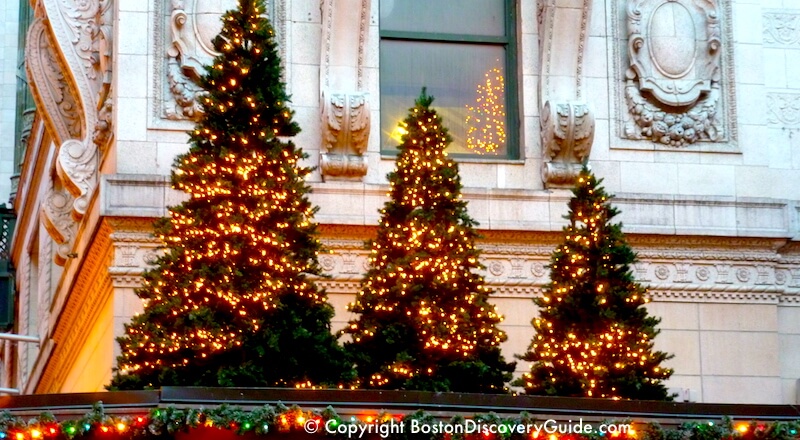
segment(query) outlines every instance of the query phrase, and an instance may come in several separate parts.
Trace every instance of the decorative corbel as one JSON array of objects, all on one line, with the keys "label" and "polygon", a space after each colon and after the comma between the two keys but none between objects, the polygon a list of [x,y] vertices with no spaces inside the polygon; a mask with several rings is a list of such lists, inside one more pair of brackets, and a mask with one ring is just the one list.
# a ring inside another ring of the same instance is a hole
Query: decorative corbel
[{"label": "decorative corbel", "polygon": [[320,168],[324,178],[352,179],[359,180],[367,173],[367,162],[364,154],[367,150],[370,128],[369,96],[364,91],[364,64],[370,5],[370,0],[322,0],[322,39],[320,87],[321,95],[320,105],[321,109],[322,141]]},{"label": "decorative corbel", "polygon": [[360,178],[366,174],[367,168],[366,157],[362,155],[366,151],[369,135],[369,106],[366,94],[332,94],[326,97],[323,92],[322,109],[323,150],[321,154],[321,167],[323,175],[331,177],[349,177]]},{"label": "decorative corbel", "polygon": [[112,61],[113,9],[112,0],[86,0],[79,2],[69,2],[61,0],[42,0],[36,5],[36,18],[29,30],[26,45],[26,66],[34,101],[58,150],[56,157],[57,186],[66,190],[52,193],[43,204],[42,218],[51,236],[59,245],[58,259],[61,265],[67,260],[62,251],[72,246],[70,233],[84,216],[96,188],[100,152],[105,150],[112,137],[112,106],[110,100],[110,89],[112,81]]},{"label": "decorative corbel", "polygon": [[[572,186],[584,162],[589,156],[594,135],[594,119],[591,108],[584,95],[583,65],[592,0],[573,1],[559,0],[544,0],[539,2],[538,17],[539,21],[541,65],[540,88],[541,109],[540,120],[543,155],[542,178],[547,187],[567,187]],[[578,33],[577,38],[557,38],[566,28]]]},{"label": "decorative corbel", "polygon": [[48,233],[57,245],[54,255],[54,262],[62,267],[73,254],[74,241],[76,236],[77,225],[72,216],[72,210],[74,199],[67,191],[51,189],[47,194],[43,203],[40,218],[41,221]]},{"label": "decorative corbel", "polygon": [[542,111],[542,143],[545,147],[545,161],[542,169],[544,181],[553,186],[571,186],[574,182],[575,176],[580,172],[583,162],[587,159],[591,149],[594,133],[594,118],[587,105],[582,103],[566,102],[553,105],[547,101]]}]

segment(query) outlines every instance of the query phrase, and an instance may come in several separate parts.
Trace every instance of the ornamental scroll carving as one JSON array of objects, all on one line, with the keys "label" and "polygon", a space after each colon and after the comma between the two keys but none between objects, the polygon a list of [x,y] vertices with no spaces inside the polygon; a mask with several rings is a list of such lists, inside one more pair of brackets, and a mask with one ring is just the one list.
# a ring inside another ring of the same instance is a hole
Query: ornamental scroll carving
[{"label": "ornamental scroll carving", "polygon": [[[541,103],[540,122],[543,156],[542,179],[547,187],[568,187],[572,186],[583,164],[589,157],[594,136],[594,119],[590,103],[586,100],[584,72],[584,55],[589,33],[588,29],[591,12],[592,0],[565,2],[554,0],[540,0],[538,4],[537,19],[539,23],[541,68],[540,90],[539,94]],[[570,29],[569,37],[565,39],[564,29]]]},{"label": "ornamental scroll carving", "polygon": [[724,139],[724,129],[722,121],[720,82],[721,78],[720,60],[722,49],[718,0],[629,0],[627,14],[629,66],[625,75],[625,99],[628,111],[623,134],[628,139],[648,140],[673,147],[680,147],[702,141],[714,142]]},{"label": "ornamental scroll carving", "polygon": [[73,247],[77,229],[77,225],[72,217],[72,206],[74,199],[71,194],[66,191],[55,189],[51,189],[47,194],[43,203],[41,214],[41,221],[50,236],[57,245],[54,255],[54,260],[56,264],[63,266],[71,254]]},{"label": "ornamental scroll carving", "polygon": [[56,261],[64,264],[63,247],[71,243],[68,232],[85,214],[96,187],[100,155],[112,141],[112,105],[110,99],[110,88],[112,83],[113,11],[112,0],[41,0],[36,10],[36,18],[28,33],[26,45],[26,67],[33,95],[41,116],[58,149],[56,163],[57,186],[64,189],[58,197],[52,195],[43,203],[42,220],[53,238],[60,246]]},{"label": "ornamental scroll carving", "polygon": [[583,103],[573,103],[567,102],[553,104],[547,101],[542,111],[542,143],[545,148],[546,160],[543,167],[544,180],[551,186],[571,186],[574,182],[575,176],[579,173],[583,163],[588,157],[591,150],[594,134],[594,118],[588,106]]},{"label": "ornamental scroll carving", "polygon": [[370,0],[322,0],[322,46],[320,64],[320,97],[322,140],[320,167],[322,174],[325,178],[360,180],[367,173],[367,161],[364,155],[367,149],[370,130],[370,117],[369,96],[365,91],[365,53],[369,22]]},{"label": "ornamental scroll carving", "polygon": [[354,94],[334,93],[322,99],[322,115],[323,145],[324,149],[321,155],[321,168],[323,175],[333,177],[355,177],[359,178],[365,175],[367,170],[366,156],[362,156],[367,148],[370,127],[369,108],[367,96],[363,93]]},{"label": "ornamental scroll carving", "polygon": [[[219,54],[214,50],[212,42],[221,29],[221,17],[224,12],[236,8],[236,0],[168,0],[168,8],[169,22],[168,26],[169,42],[166,52],[166,65],[164,71],[167,81],[162,101],[162,117],[171,120],[195,120],[203,113],[197,99],[204,92],[199,86],[199,79],[204,73],[204,66],[212,64],[213,58]],[[270,1],[267,13],[279,41],[284,32],[280,20],[275,19],[277,15],[282,15],[283,1]],[[284,44],[279,44],[280,56],[284,59]]]}]

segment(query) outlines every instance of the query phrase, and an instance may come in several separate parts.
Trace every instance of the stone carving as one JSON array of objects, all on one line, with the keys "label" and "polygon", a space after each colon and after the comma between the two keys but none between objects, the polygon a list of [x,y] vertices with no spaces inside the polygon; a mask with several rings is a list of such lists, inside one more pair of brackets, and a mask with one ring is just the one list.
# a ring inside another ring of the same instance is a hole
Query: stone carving
[{"label": "stone carving", "polygon": [[91,195],[92,190],[96,187],[98,159],[96,149],[86,143],[75,140],[68,140],[59,149],[57,165],[57,170],[66,188],[75,197],[73,208],[75,214],[79,219],[86,213]]},{"label": "stone carving", "polygon": [[367,149],[370,131],[370,116],[369,97],[365,91],[365,56],[369,24],[370,0],[323,0],[321,4],[322,10],[322,26],[320,64],[320,97],[322,141],[320,168],[324,178],[360,180],[367,173],[367,161],[364,155]]},{"label": "stone carving", "polygon": [[553,186],[571,186],[590,152],[594,134],[594,117],[586,104],[569,102],[559,103],[546,102],[541,114],[541,133],[542,143],[547,160],[543,163],[543,171],[544,181]]},{"label": "stone carving", "polygon": [[[204,92],[198,85],[199,78],[204,74],[204,66],[209,65],[218,53],[214,50],[212,42],[221,29],[220,17],[225,11],[236,7],[236,0],[169,0],[168,12],[169,16],[169,46],[166,52],[166,67],[165,72],[167,83],[168,95],[163,97],[162,117],[172,120],[195,120],[203,113],[197,99]],[[276,34],[276,39],[280,40],[284,33],[282,21],[275,18],[283,7],[283,1],[272,2],[265,13],[270,19]],[[284,44],[278,44],[281,56],[285,61]]]},{"label": "stone carving", "polygon": [[661,280],[665,280],[670,276],[670,272],[666,265],[660,265],[655,268],[654,274],[657,278]]},{"label": "stone carving", "polygon": [[323,124],[323,151],[321,155],[321,168],[324,176],[337,177],[354,177],[359,179],[365,175],[367,170],[366,157],[362,155],[366,151],[370,128],[369,107],[366,93],[347,94],[343,93],[332,93],[327,97],[323,94],[322,116]]},{"label": "stone carving", "polygon": [[[584,53],[588,36],[588,28],[592,1],[586,0],[568,3],[552,0],[543,0],[537,3],[537,19],[539,23],[541,64],[540,95],[541,110],[540,115],[541,137],[544,160],[541,178],[548,187],[572,187],[583,162],[589,157],[594,135],[594,119],[590,106],[585,100],[583,73]],[[570,33],[578,35],[563,39],[561,29],[575,29]]]},{"label": "stone carving", "polygon": [[746,283],[750,281],[751,275],[750,271],[746,268],[738,268],[735,273],[736,275],[737,280],[743,283]]},{"label": "stone carving", "polygon": [[625,75],[625,97],[630,119],[626,122],[623,135],[631,139],[648,139],[654,142],[675,147],[680,147],[700,141],[720,141],[725,137],[720,108],[720,80],[721,32],[717,0],[629,0],[627,14],[629,67]]},{"label": "stone carving", "polygon": [[73,197],[66,191],[53,189],[48,192],[43,203],[40,218],[44,226],[57,245],[54,255],[54,262],[62,267],[72,255],[72,251],[76,234],[77,226],[72,217]]},{"label": "stone carving", "polygon": [[763,14],[763,40],[765,44],[781,46],[794,46],[800,43],[800,15],[786,12],[769,12]]},{"label": "stone carving", "polygon": [[785,127],[795,127],[800,125],[800,94],[782,93],[767,93],[768,123]]},{"label": "stone carving", "polygon": [[56,51],[56,45],[47,29],[43,19],[37,18],[29,28],[25,53],[27,74],[32,86],[31,89],[37,106],[40,110],[48,130],[55,137],[55,141],[59,144],[67,139],[82,137],[83,115],[79,108],[79,99],[74,93],[75,87],[68,84],[68,78],[63,73],[66,69],[63,61]]},{"label": "stone carving", "polygon": [[698,280],[702,282],[708,281],[710,277],[710,270],[706,267],[700,266],[702,267],[698,267],[695,274]]},{"label": "stone carving", "polygon": [[[65,189],[50,195],[44,203],[43,218],[53,239],[60,245],[56,258],[64,261],[64,246],[71,241],[69,230],[75,229],[75,225],[66,225],[68,221],[77,222],[83,217],[96,187],[99,159],[97,146],[106,146],[113,132],[111,125],[113,120],[109,94],[112,81],[113,31],[113,5],[111,0],[41,0],[36,11],[37,17],[29,32],[27,39],[26,64],[34,99],[58,148],[56,167],[58,180],[57,187]],[[68,216],[64,214],[66,200],[70,203]]]}]

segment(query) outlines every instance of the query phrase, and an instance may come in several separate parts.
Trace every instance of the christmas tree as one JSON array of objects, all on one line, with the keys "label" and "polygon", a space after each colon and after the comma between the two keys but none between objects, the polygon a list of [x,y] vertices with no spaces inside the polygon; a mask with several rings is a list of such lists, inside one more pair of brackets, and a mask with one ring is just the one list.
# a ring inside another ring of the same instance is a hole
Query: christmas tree
[{"label": "christmas tree", "polygon": [[465,122],[468,128],[466,142],[469,149],[479,154],[496,154],[506,143],[506,137],[505,124],[506,118],[504,94],[505,90],[504,78],[499,68],[492,68],[485,75],[485,82],[478,85],[476,102],[474,106],[467,106],[468,115]]},{"label": "christmas tree", "polygon": [[317,256],[320,246],[312,218],[316,209],[307,198],[310,189],[303,180],[311,170],[298,162],[307,156],[291,142],[283,139],[299,133],[281,78],[281,66],[262,0],[240,0],[237,10],[225,12],[221,34],[213,40],[219,54],[200,81],[208,93],[200,99],[205,114],[190,134],[190,151],[176,158],[172,176],[172,186],[188,195],[185,202],[171,209],[169,218],[156,223],[156,235],[165,242],[166,252],[144,276],[144,284],[136,293],[145,303],[144,313],[134,317],[119,340],[121,352],[110,389],[135,389],[170,385],[219,386],[302,386],[338,383],[352,373],[343,350],[329,330],[333,310],[325,295],[307,275],[320,273]]},{"label": "christmas tree", "polygon": [[672,356],[653,350],[653,341],[658,332],[656,326],[661,320],[648,315],[646,308],[646,289],[632,279],[631,267],[637,257],[627,243],[619,223],[609,223],[619,211],[610,205],[610,197],[589,169],[584,168],[579,175],[569,205],[568,224],[564,229],[564,242],[555,251],[550,261],[551,280],[543,295],[533,300],[540,310],[540,316],[532,321],[536,331],[528,352],[520,358],[533,363],[531,370],[514,383],[524,387],[528,394],[662,400],[670,398],[662,381],[670,377],[673,371],[660,365]]},{"label": "christmas tree", "polygon": [[444,152],[451,139],[440,118],[430,106],[433,100],[424,90],[404,122],[405,130],[396,163],[396,170],[387,176],[391,186],[390,199],[383,208],[377,238],[371,244],[370,266],[354,303],[348,308],[359,316],[343,332],[351,335],[352,341],[345,344],[354,357],[361,385],[367,388],[473,392],[501,392],[515,365],[504,362],[498,346],[507,336],[496,327],[502,318],[487,301],[490,291],[476,270],[482,268],[474,242],[478,235],[475,229],[476,223],[467,213],[467,202],[461,199],[461,185],[457,164]]}]

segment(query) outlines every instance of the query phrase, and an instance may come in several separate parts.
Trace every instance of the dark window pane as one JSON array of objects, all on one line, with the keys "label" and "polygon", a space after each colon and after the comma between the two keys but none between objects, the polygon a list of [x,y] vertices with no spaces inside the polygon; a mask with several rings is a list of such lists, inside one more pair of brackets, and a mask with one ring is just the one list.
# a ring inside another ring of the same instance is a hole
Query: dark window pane
[{"label": "dark window pane", "polygon": [[463,34],[487,36],[505,36],[505,0],[380,0],[380,24],[381,30],[394,31],[404,31],[430,33]]},{"label": "dark window pane", "polygon": [[424,85],[430,94],[435,97],[434,106],[442,117],[454,140],[448,151],[455,154],[480,154],[492,156],[507,156],[508,123],[506,111],[505,68],[505,51],[504,46],[386,40],[382,40],[380,49],[381,127],[382,150],[395,152],[402,131],[397,129]]}]

